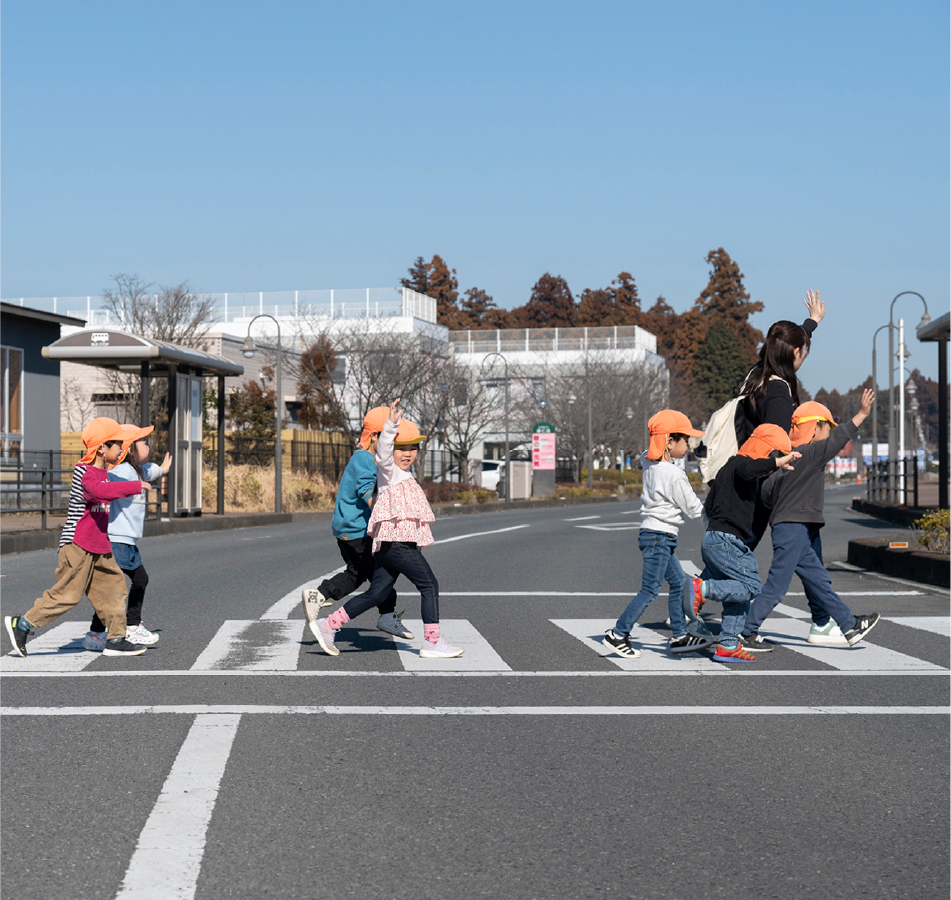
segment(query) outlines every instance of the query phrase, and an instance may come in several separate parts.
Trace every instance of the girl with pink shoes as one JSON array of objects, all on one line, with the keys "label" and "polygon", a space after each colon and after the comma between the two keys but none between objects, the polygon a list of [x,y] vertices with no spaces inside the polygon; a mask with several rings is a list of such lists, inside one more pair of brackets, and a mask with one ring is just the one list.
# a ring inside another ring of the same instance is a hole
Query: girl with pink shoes
[{"label": "girl with pink shoes", "polygon": [[378,605],[386,598],[400,575],[405,575],[420,592],[424,639],[419,655],[423,658],[449,658],[461,656],[465,650],[447,643],[440,635],[437,580],[421,551],[422,547],[434,543],[429,525],[435,518],[424,493],[409,471],[416,460],[420,442],[425,440],[414,423],[403,419],[397,398],[390,407],[387,420],[380,435],[377,452],[377,479],[378,495],[369,521],[368,532],[372,538],[375,567],[369,590],[352,598],[326,618],[316,620],[314,630],[322,649],[334,657],[341,651],[334,645],[336,632],[353,618]]}]

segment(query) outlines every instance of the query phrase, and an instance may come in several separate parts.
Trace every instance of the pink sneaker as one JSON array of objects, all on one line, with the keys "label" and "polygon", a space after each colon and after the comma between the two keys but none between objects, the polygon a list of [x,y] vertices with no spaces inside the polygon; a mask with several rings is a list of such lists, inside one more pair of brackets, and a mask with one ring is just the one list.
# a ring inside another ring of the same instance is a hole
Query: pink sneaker
[{"label": "pink sneaker", "polygon": [[435,643],[424,641],[423,646],[418,655],[422,658],[455,658],[464,654],[464,648],[454,646],[442,639]]}]

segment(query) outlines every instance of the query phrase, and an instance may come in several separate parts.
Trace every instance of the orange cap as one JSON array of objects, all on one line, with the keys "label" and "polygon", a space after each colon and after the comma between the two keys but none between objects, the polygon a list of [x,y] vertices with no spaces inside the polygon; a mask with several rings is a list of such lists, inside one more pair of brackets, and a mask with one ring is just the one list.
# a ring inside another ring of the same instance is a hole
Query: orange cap
[{"label": "orange cap", "polygon": [[119,459],[117,464],[123,462],[126,457],[131,446],[135,441],[150,434],[154,431],[154,426],[139,427],[133,424],[126,423],[121,425],[124,436],[123,445],[123,452]]},{"label": "orange cap", "polygon": [[749,438],[738,451],[738,455],[759,459],[766,459],[772,450],[779,450],[787,455],[792,450],[789,434],[779,426],[771,424],[764,424],[757,427]]},{"label": "orange cap", "polygon": [[706,432],[694,429],[688,417],[681,412],[670,409],[665,409],[652,416],[647,423],[650,435],[650,442],[647,454],[649,460],[660,460],[665,452],[669,435],[676,433],[699,437],[703,436]]},{"label": "orange cap", "polygon": [[816,401],[807,401],[799,406],[794,412],[792,418],[792,427],[790,431],[792,446],[795,447],[810,443],[815,435],[817,421],[826,421],[833,427],[838,426],[828,408]]},{"label": "orange cap", "polygon": [[389,408],[384,406],[371,409],[367,412],[364,418],[363,425],[364,425],[358,445],[358,449],[368,449],[370,439],[372,434],[381,432],[389,416]]},{"label": "orange cap", "polygon": [[395,441],[395,445],[401,445],[418,444],[425,440],[426,436],[421,435],[416,424],[404,418],[399,421],[399,429]]},{"label": "orange cap", "polygon": [[110,417],[97,417],[88,424],[82,433],[81,439],[86,451],[80,462],[87,464],[93,461],[100,446],[108,441],[125,439],[125,435],[119,423]]}]

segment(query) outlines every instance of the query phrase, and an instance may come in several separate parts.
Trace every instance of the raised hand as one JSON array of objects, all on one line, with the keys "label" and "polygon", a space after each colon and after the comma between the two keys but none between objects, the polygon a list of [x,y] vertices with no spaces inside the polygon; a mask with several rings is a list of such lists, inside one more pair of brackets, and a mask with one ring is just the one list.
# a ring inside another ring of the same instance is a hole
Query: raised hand
[{"label": "raised hand", "polygon": [[819,290],[807,290],[807,296],[804,302],[809,312],[809,317],[818,323],[824,318],[825,312],[825,304],[821,299]]},{"label": "raised hand", "polygon": [[397,398],[391,405],[389,409],[388,421],[393,425],[397,425],[401,419],[402,411],[398,409],[398,406],[401,401],[401,398]]},{"label": "raised hand", "polygon": [[167,475],[170,470],[172,462],[172,458],[171,454],[167,452],[165,456],[161,465],[161,468],[163,475]]},{"label": "raised hand", "polygon": [[793,451],[790,454],[776,459],[777,468],[781,468],[787,470],[793,470],[794,468],[791,464],[792,461],[801,458],[801,453]]},{"label": "raised hand", "polygon": [[870,414],[875,398],[874,392],[870,389],[863,390],[863,392],[861,400],[860,411],[866,417]]}]

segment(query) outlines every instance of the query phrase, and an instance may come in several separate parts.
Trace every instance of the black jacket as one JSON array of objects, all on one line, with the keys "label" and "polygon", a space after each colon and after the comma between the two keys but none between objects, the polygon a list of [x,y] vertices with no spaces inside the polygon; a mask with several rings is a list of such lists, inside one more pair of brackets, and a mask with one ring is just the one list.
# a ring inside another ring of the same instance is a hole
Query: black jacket
[{"label": "black jacket", "polygon": [[752,531],[753,517],[760,480],[776,471],[776,459],[755,459],[738,455],[730,458],[718,473],[711,485],[704,506],[708,518],[707,531],[717,531],[729,533],[748,543],[753,537]]}]

